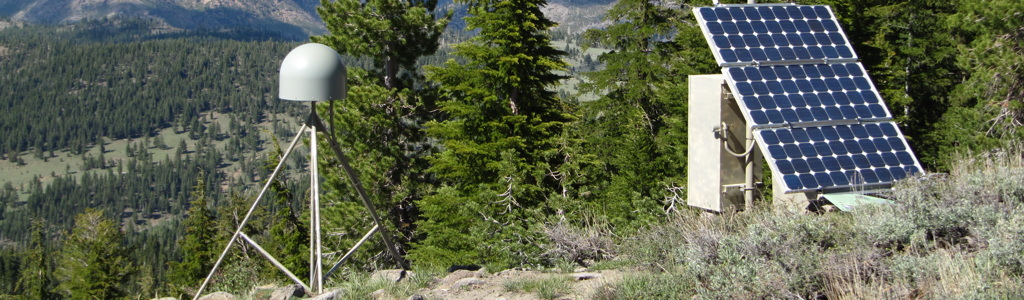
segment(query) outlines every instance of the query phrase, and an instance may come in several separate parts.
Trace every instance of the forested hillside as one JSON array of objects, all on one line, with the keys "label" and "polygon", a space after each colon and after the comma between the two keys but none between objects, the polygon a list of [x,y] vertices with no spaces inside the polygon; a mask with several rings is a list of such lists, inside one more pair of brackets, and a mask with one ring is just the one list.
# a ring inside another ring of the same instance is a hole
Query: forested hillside
[{"label": "forested hillside", "polygon": [[[648,1],[618,0],[604,18],[608,25],[578,34],[558,30],[540,10],[545,0],[456,1],[470,8],[465,19],[437,7],[437,1],[338,0],[317,9],[330,33],[310,38],[337,49],[349,64],[348,99],[315,107],[342,144],[399,246],[416,268],[446,268],[452,265],[484,265],[491,269],[594,263],[609,258],[609,252],[564,247],[566,239],[584,241],[595,231],[624,243],[641,231],[692,216],[685,210],[687,106],[687,75],[720,72],[689,9],[712,1],[691,1],[680,6]],[[278,63],[296,43],[267,41],[263,31],[159,32],[148,21],[115,19],[64,27],[10,26],[0,30],[0,154],[16,173],[55,159],[67,166],[23,183],[6,182],[0,193],[0,292],[29,298],[191,296],[248,208],[258,185],[281,154],[275,143],[294,134],[291,127],[304,119],[308,107],[275,100]],[[1014,0],[956,1],[806,0],[800,4],[830,4],[926,170],[944,172],[958,153],[976,153],[1021,143],[1024,101],[1024,4]],[[301,175],[308,162],[299,154],[245,231],[301,276],[308,270],[308,179]],[[330,151],[322,151],[318,163],[323,174],[326,261],[335,261],[372,226]],[[243,293],[263,283],[284,283],[288,280],[246,245],[233,248],[209,289]],[[355,272],[394,267],[375,238],[326,283],[330,285]],[[984,239],[990,236],[923,224],[920,241],[906,233],[907,244],[941,247],[942,236]],[[999,272],[1020,277],[1020,269],[1011,258]],[[795,284],[806,297],[819,292],[819,284]],[[714,258],[702,258],[692,266],[729,265]],[[898,255],[920,250],[887,246],[879,249]],[[999,202],[1016,208],[1022,205],[1018,194]],[[445,32],[454,24],[465,24],[468,33]],[[567,92],[565,82],[579,82],[578,91]],[[969,248],[977,244],[956,240],[948,243]],[[737,286],[716,282],[691,287]],[[702,268],[685,274],[719,274]]]}]

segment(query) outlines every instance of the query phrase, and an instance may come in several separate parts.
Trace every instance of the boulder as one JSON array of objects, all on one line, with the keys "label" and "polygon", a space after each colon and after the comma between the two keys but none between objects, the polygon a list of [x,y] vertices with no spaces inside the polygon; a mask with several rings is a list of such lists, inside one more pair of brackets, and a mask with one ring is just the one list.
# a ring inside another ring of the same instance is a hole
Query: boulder
[{"label": "boulder", "polygon": [[459,289],[464,287],[468,287],[473,285],[477,285],[485,283],[485,281],[479,278],[473,277],[467,277],[469,278],[464,278],[460,279],[452,284],[452,289]]},{"label": "boulder", "polygon": [[288,300],[294,297],[301,297],[305,296],[305,291],[303,287],[297,284],[292,284],[294,285],[290,285],[275,289],[270,296],[270,300]]},{"label": "boulder", "polygon": [[201,300],[235,300],[239,298],[234,295],[226,292],[217,292],[209,294],[207,294],[197,299]]},{"label": "boulder", "polygon": [[478,277],[477,271],[462,270],[458,270],[453,272],[440,280],[438,286],[442,288],[451,288],[455,282],[465,278]]},{"label": "boulder", "polygon": [[308,299],[309,300],[332,300],[341,299],[343,296],[343,291],[339,289],[333,289],[331,290],[325,291],[324,293],[313,297]]}]

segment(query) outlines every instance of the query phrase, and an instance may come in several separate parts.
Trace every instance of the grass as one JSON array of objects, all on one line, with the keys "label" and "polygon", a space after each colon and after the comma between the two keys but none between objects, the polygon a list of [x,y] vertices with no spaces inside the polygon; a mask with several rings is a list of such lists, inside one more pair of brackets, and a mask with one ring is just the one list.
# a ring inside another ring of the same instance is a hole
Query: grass
[{"label": "grass", "polygon": [[370,274],[362,272],[352,272],[348,274],[344,278],[325,283],[325,286],[333,288],[339,288],[343,290],[342,299],[367,299],[374,298],[370,295],[379,290],[383,290],[383,294],[378,295],[377,299],[406,299],[414,295],[418,294],[420,290],[429,286],[434,283],[435,278],[442,276],[444,270],[437,268],[417,268],[409,275],[398,282],[382,279],[372,279]]},{"label": "grass", "polygon": [[827,298],[831,299],[948,298],[960,299],[1017,298],[1024,296],[1024,207],[1024,159],[1021,147],[1012,147],[1008,150],[967,157],[956,163],[948,175],[912,178],[899,183],[889,196],[896,204],[861,207],[852,212],[798,215],[762,210],[739,214],[708,215],[695,211],[685,212],[662,224],[619,242],[618,250],[628,261],[622,268],[634,268],[622,280],[598,291],[598,299],[693,298]]},{"label": "grass", "polygon": [[538,297],[542,299],[554,299],[567,294],[570,289],[569,283],[571,278],[564,275],[553,275],[540,278],[516,279],[508,281],[504,284],[504,290],[512,292],[522,292],[537,293]]}]

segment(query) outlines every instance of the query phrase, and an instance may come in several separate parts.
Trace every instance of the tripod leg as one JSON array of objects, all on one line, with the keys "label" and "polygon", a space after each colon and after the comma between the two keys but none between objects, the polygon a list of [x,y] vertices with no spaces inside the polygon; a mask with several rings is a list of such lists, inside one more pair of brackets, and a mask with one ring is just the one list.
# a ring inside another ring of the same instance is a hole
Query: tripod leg
[{"label": "tripod leg", "polygon": [[313,257],[311,260],[312,265],[310,271],[311,277],[310,282],[317,291],[317,294],[321,294],[323,290],[322,282],[323,278],[322,274],[323,270],[322,257],[322,246],[320,222],[320,200],[319,195],[320,191],[319,180],[319,167],[317,162],[318,156],[317,133],[315,128],[311,128],[310,132],[311,136],[311,142],[310,146],[311,156],[310,164],[311,176],[311,229],[314,233],[311,236],[312,247],[310,250]]},{"label": "tripod leg", "polygon": [[197,300],[202,294],[214,274],[222,262],[224,258],[250,218],[253,212],[268,189],[285,164],[287,159],[309,125],[304,124],[293,139],[288,148],[281,158],[278,164],[268,179],[266,183],[251,206],[249,210],[232,236],[229,241],[200,287],[192,299]]},{"label": "tripod leg", "polygon": [[[381,235],[389,253],[398,265],[405,270],[409,269],[407,262],[400,256],[390,238],[385,227],[363,187],[363,184],[349,164],[348,159],[335,139],[329,135],[325,135],[332,150],[336,154],[343,169],[346,173],[360,197],[364,205],[368,210],[375,224],[380,227]],[[314,121],[316,128],[326,128],[317,117]]]}]

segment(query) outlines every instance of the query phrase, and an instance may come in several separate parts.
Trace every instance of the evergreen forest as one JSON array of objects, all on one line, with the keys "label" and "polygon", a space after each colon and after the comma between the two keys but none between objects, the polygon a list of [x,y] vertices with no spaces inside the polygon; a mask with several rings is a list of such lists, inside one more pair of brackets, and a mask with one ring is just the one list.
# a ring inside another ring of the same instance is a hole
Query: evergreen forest
[{"label": "evergreen forest", "polygon": [[[466,11],[455,12],[430,0],[322,0],[317,10],[329,32],[309,39],[336,49],[348,66],[347,98],[313,106],[340,144],[400,251],[416,269],[479,264],[493,270],[562,264],[591,265],[608,257],[607,252],[562,248],[559,232],[597,228],[604,237],[624,238],[672,226],[685,228],[673,234],[699,236],[678,220],[702,215],[686,205],[688,75],[721,73],[690,9],[713,1],[619,1],[606,13],[602,27],[568,33],[540,12],[547,0],[456,0]],[[302,44],[260,29],[168,31],[145,19],[112,18],[59,26],[0,23],[0,155],[4,181],[0,191],[0,294],[22,299],[146,299],[161,296],[191,298],[222,252],[309,113],[309,104],[277,100],[278,66],[290,49]],[[1024,139],[1024,8],[1020,1],[800,0],[799,4],[829,4],[919,159],[929,173],[955,172],[960,157],[1018,147]],[[374,225],[326,139],[311,140],[305,136],[242,230],[301,278],[309,272],[310,163],[320,169],[325,262],[335,262]],[[243,292],[262,284],[291,282],[247,243],[232,245],[206,291]],[[370,239],[326,284],[373,270],[396,268],[379,239]],[[997,264],[1009,277],[1024,275],[1024,245],[1009,243]],[[966,247],[942,236],[984,239],[963,228],[934,227],[916,238]],[[923,249],[909,239],[873,244],[890,256]],[[1024,205],[1023,195],[1010,193],[1000,201],[1000,212],[1016,212]],[[814,296],[825,288],[811,284],[795,294],[739,294],[786,298]],[[783,223],[816,238],[832,234],[806,224]],[[649,264],[679,254],[645,252]],[[322,150],[314,162],[303,152],[313,142]],[[730,231],[729,226],[707,221],[700,229]],[[994,217],[969,224],[1020,224]],[[729,265],[728,257],[699,257],[720,264]],[[628,240],[654,245],[651,235]],[[768,254],[751,252],[737,260]],[[770,178],[762,193],[771,193]]]}]

